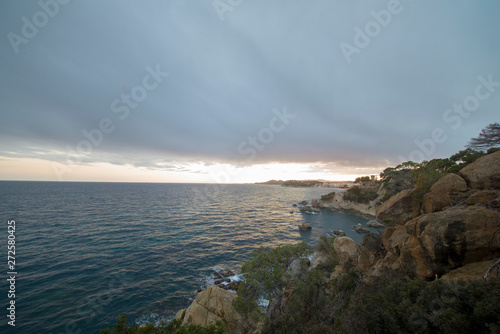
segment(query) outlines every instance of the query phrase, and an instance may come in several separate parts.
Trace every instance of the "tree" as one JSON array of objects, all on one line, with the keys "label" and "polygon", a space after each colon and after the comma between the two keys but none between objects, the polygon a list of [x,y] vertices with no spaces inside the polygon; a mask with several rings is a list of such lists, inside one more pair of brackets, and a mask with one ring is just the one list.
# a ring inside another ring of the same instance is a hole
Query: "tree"
[{"label": "tree", "polygon": [[496,122],[491,124],[484,128],[481,132],[477,138],[472,138],[466,147],[475,150],[486,150],[490,148],[500,146],[500,124]]},{"label": "tree", "polygon": [[271,302],[283,295],[284,289],[291,278],[288,268],[293,261],[310,254],[311,250],[305,242],[294,245],[290,245],[280,246],[274,249],[261,247],[253,252],[253,258],[242,266],[241,273],[245,277],[238,289],[238,296],[233,304],[240,314],[257,319],[267,311],[258,305],[265,299]]}]

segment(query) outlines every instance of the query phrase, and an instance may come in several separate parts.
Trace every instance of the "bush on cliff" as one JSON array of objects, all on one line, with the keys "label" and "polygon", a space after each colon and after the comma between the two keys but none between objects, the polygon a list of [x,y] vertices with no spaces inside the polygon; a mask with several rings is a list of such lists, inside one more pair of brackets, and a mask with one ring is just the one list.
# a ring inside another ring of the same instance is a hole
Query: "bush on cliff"
[{"label": "bush on cliff", "polygon": [[345,192],[344,196],[344,200],[363,204],[367,204],[378,197],[378,193],[374,191],[368,190],[358,186],[353,186]]},{"label": "bush on cliff", "polygon": [[127,325],[127,316],[119,316],[118,321],[114,328],[111,330],[108,328],[100,331],[100,334],[228,334],[228,332],[220,322],[207,327],[203,327],[196,325],[189,324],[187,325],[182,325],[180,321],[175,319],[167,324],[164,323],[158,326],[152,324],[142,327],[135,325]]},{"label": "bush on cliff", "polygon": [[280,246],[274,249],[262,247],[254,251],[254,257],[242,266],[241,272],[244,277],[244,281],[240,285],[238,289],[238,296],[233,305],[240,314],[257,319],[266,311],[259,307],[259,302],[263,298],[270,301],[278,299],[283,296],[283,291],[290,279],[290,274],[287,270],[292,262],[311,253],[311,250],[306,243],[301,243],[294,245]]},{"label": "bush on cliff", "polygon": [[336,192],[331,192],[325,195],[321,196],[321,200],[324,201],[330,201],[334,199]]},{"label": "bush on cliff", "polygon": [[[289,276],[284,280],[275,272],[284,273],[287,264],[299,254],[303,254],[304,244],[281,247],[276,250],[265,249],[256,252],[257,257],[251,260],[251,265],[246,267],[248,277],[256,277],[242,285],[255,294],[249,295],[239,289],[240,312],[253,313],[248,301],[251,300],[256,313],[261,314],[260,319],[265,321],[264,333],[469,333],[500,333],[500,280],[496,278],[490,280],[460,281],[452,281],[438,280],[431,282],[419,280],[410,280],[394,272],[386,272],[369,280],[363,280],[357,268],[347,269],[338,277],[330,281],[330,273],[317,269],[305,268],[293,277]],[[257,299],[265,294],[265,290],[269,288],[275,292],[267,295],[270,301],[270,305],[264,317],[262,311],[257,305]],[[316,251],[332,252],[330,240],[326,237],[321,239]],[[365,239],[363,245],[378,249],[380,245],[380,237],[376,235],[369,239]],[[278,271],[274,270],[273,257],[279,260]],[[264,277],[270,280],[266,284]]]}]

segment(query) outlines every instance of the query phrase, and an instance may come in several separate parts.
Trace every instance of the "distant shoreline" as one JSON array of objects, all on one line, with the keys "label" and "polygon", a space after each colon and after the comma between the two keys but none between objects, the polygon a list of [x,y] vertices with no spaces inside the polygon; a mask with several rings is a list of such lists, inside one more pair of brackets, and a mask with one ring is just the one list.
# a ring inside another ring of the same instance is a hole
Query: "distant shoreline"
[{"label": "distant shoreline", "polygon": [[285,181],[281,180],[271,180],[264,182],[256,182],[255,185],[273,185],[287,187],[310,188],[319,188],[342,189],[347,189],[351,187],[354,183],[353,181],[338,181],[316,180],[289,180]]}]

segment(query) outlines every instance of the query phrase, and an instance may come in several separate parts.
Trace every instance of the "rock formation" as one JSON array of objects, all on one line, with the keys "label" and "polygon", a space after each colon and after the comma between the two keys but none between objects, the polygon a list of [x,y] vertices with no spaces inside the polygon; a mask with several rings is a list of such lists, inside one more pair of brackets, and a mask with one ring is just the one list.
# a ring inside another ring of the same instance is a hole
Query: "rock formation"
[{"label": "rock formation", "polygon": [[181,320],[183,324],[191,324],[203,326],[205,327],[220,321],[224,324],[229,331],[233,332],[237,327],[241,320],[241,316],[233,309],[232,304],[237,295],[233,293],[217,287],[211,286],[199,293],[196,298],[188,308],[180,311],[176,314],[175,319]]},{"label": "rock formation", "polygon": [[386,222],[394,224],[403,224],[412,219],[416,217],[420,214],[420,208],[421,204],[418,199],[414,198],[412,195],[412,190],[408,189],[404,190],[393,196],[381,205],[376,209],[376,217]]},{"label": "rock formation", "polygon": [[405,224],[388,228],[383,232],[382,239],[385,256],[373,263],[365,258],[359,258],[360,269],[371,275],[376,275],[385,269],[397,270],[410,277],[417,277],[423,279],[433,279],[461,267],[477,262],[491,260],[500,256],[500,182],[500,151],[479,159],[465,168],[459,174],[449,174],[441,178],[424,197],[424,214],[419,216],[416,209],[417,205],[413,203],[408,191],[400,192],[376,210],[379,218],[398,221]]},{"label": "rock formation", "polygon": [[429,213],[440,211],[447,207],[458,204],[459,200],[463,198],[464,194],[468,189],[466,181],[461,176],[452,173],[444,176],[432,186],[429,193],[424,196],[423,204],[424,212]]}]

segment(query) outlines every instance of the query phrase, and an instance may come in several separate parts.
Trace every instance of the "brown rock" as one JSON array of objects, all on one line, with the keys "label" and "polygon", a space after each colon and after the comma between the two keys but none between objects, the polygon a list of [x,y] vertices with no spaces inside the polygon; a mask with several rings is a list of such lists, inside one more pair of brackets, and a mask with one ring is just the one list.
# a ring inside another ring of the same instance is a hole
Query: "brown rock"
[{"label": "brown rock", "polygon": [[357,264],[358,260],[361,250],[360,245],[349,237],[338,237],[334,239],[334,248],[342,264],[343,263],[351,263],[355,265]]},{"label": "brown rock", "polygon": [[500,151],[484,156],[462,169],[460,173],[467,182],[469,186],[474,189],[500,189]]},{"label": "brown rock", "polygon": [[429,193],[425,194],[423,202],[423,206],[426,213],[430,213],[440,211],[447,207],[452,206],[457,198],[464,195],[462,194],[468,190],[466,181],[460,175],[451,173],[444,176],[435,183],[431,188]]},{"label": "brown rock", "polygon": [[181,309],[180,312],[179,310],[175,316],[175,319],[182,321],[183,321],[184,317],[185,317],[186,309]]},{"label": "brown rock", "polygon": [[458,279],[467,280],[482,279],[488,270],[495,262],[494,260],[486,260],[488,261],[475,262],[453,270],[446,274],[441,277],[441,279],[448,280],[453,280]]},{"label": "brown rock", "polygon": [[460,208],[424,215],[409,222],[405,225],[406,232],[411,236],[404,242],[399,244],[400,254],[399,261],[405,266],[404,271],[410,276],[428,279],[445,274],[451,270],[470,263],[492,259],[500,255],[500,213],[476,206]]},{"label": "brown rock", "polygon": [[[196,298],[192,303],[185,311],[182,321],[183,324],[192,324],[206,327],[220,320],[230,332],[234,331],[241,320],[241,316],[232,308],[232,302],[237,296],[236,294],[214,286],[210,286],[204,291],[198,294]],[[182,314],[182,310],[178,312],[179,318]]]},{"label": "brown rock", "polygon": [[418,199],[412,197],[411,194],[412,190],[406,189],[393,196],[388,200],[381,205],[376,209],[376,217],[386,222],[390,223],[403,224],[412,219],[416,217],[420,214],[420,207],[421,205]]},{"label": "brown rock", "polygon": [[310,230],[313,228],[309,225],[310,224],[304,223],[298,226],[299,230],[305,231]]},{"label": "brown rock", "polygon": [[467,205],[485,204],[499,197],[499,192],[494,190],[484,190],[475,193],[468,198],[467,201]]},{"label": "brown rock", "polygon": [[225,291],[226,290],[230,290],[237,291],[241,282],[239,281],[233,281],[228,284],[224,286]]},{"label": "brown rock", "polygon": [[400,255],[400,248],[405,242],[409,238],[409,234],[406,231],[405,225],[398,225],[396,226],[387,228],[382,235],[382,240],[384,247],[386,251],[398,256]]}]

